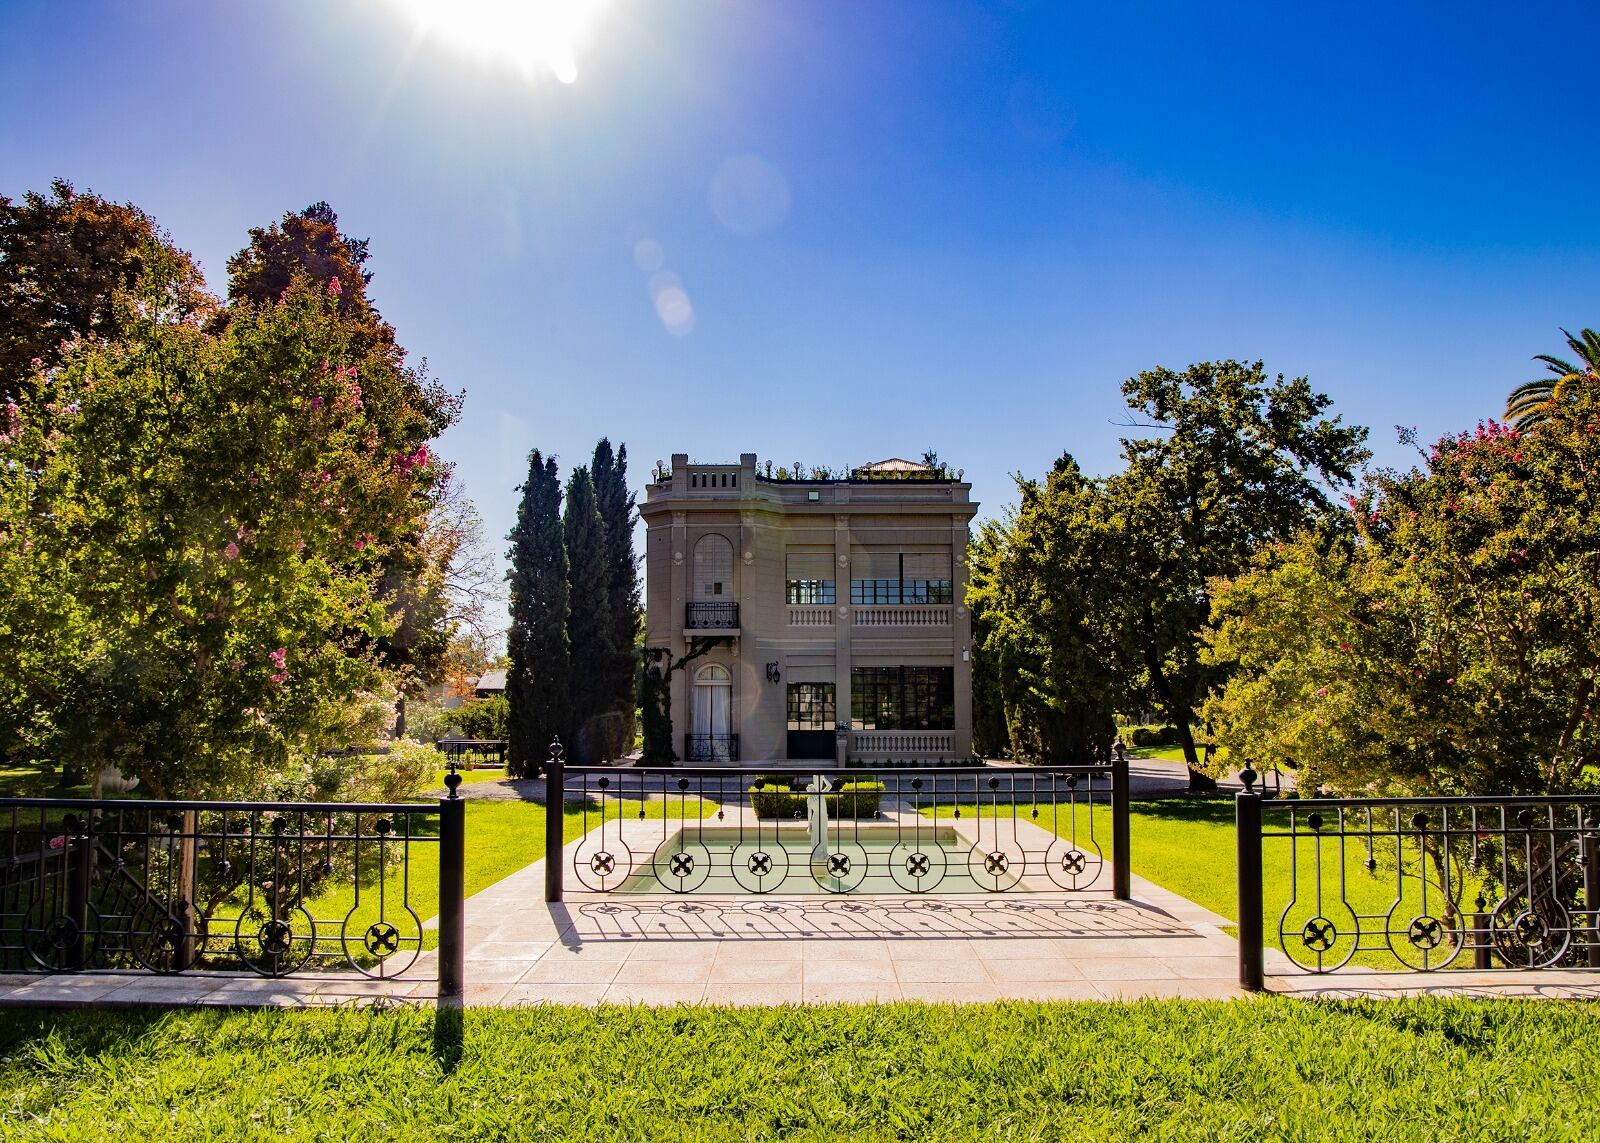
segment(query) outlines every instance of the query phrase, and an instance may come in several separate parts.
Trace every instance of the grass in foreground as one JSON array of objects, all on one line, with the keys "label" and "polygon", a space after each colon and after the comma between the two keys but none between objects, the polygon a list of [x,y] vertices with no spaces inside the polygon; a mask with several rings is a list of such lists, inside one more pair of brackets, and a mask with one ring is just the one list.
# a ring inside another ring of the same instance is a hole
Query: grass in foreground
[{"label": "grass in foreground", "polygon": [[767,1009],[542,1007],[495,1011],[123,1012],[13,1010],[0,1013],[0,1136],[35,1139],[281,1140],[419,1138],[918,1140],[1151,1139],[1416,1140],[1467,1139],[1588,1140],[1600,1109],[1600,1090],[1590,1081],[1600,1025],[1594,1008],[1575,1003],[1402,1000],[1335,1004],[1264,998],[1240,1002],[1013,1003],[966,1007],[910,1004]]}]

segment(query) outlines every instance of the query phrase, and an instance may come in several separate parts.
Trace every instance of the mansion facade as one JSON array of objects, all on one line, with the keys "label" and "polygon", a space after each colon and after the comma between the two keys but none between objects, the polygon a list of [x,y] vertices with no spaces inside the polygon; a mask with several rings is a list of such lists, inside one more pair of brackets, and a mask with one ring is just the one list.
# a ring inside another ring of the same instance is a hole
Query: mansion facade
[{"label": "mansion facade", "polygon": [[842,480],[775,479],[760,472],[755,454],[743,454],[737,464],[699,464],[678,453],[668,473],[649,486],[639,512],[646,524],[646,646],[669,650],[675,663],[694,650],[700,653],[670,677],[674,749],[687,764],[825,762],[962,759],[971,755],[970,615],[964,601],[968,529],[977,508],[967,484],[912,461],[888,461],[858,469]]}]

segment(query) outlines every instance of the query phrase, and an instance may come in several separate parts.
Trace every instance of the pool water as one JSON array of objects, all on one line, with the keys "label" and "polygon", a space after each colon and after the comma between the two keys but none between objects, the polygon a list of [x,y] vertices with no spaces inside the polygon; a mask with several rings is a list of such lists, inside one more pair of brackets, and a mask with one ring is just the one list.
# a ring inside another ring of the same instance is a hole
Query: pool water
[{"label": "pool water", "polygon": [[807,831],[790,827],[751,830],[711,827],[680,831],[662,841],[654,852],[631,852],[627,859],[632,865],[610,889],[614,893],[638,895],[716,894],[741,895],[772,893],[785,896],[848,894],[964,893],[1031,892],[1022,875],[1038,856],[1013,848],[996,850],[975,846],[951,828],[929,824],[918,829],[881,825],[847,826],[829,839],[826,856],[815,860]]}]

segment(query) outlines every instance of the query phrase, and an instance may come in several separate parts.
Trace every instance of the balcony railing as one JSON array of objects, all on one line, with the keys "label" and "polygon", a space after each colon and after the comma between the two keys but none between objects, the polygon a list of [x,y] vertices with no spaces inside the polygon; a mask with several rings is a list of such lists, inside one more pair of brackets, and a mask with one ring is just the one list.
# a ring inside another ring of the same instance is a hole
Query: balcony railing
[{"label": "balcony railing", "polygon": [[834,627],[834,608],[830,605],[789,605],[788,610],[788,622],[790,626],[801,627]]},{"label": "balcony railing", "polygon": [[739,736],[735,734],[704,734],[686,733],[685,738],[684,760],[691,763],[720,762],[733,762],[739,760]]},{"label": "balcony railing", "polygon": [[951,607],[947,605],[894,605],[890,606],[858,606],[854,612],[854,627],[951,627]]},{"label": "balcony railing", "polygon": [[954,750],[954,734],[950,731],[856,731],[852,734],[850,747],[852,755],[885,755],[908,754],[928,756],[947,756]]},{"label": "balcony railing", "polygon": [[686,605],[685,629],[696,631],[716,631],[720,630],[737,631],[740,626],[739,604],[735,602],[691,602]]}]

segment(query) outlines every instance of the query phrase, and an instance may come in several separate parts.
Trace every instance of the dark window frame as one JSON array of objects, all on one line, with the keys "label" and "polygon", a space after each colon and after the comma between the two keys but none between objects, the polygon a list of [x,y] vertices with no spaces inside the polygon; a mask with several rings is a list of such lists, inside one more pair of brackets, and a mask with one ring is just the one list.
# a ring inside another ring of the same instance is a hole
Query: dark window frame
[{"label": "dark window frame", "polygon": [[954,667],[900,667],[854,667],[851,674],[851,725],[854,730],[943,731],[954,730]]},{"label": "dark window frame", "polygon": [[831,682],[792,682],[787,685],[787,731],[808,731],[833,730],[837,723],[837,706],[836,685]]},{"label": "dark window frame", "polygon": [[786,602],[790,605],[833,605],[836,601],[836,581],[829,579],[791,579],[786,581]]}]

